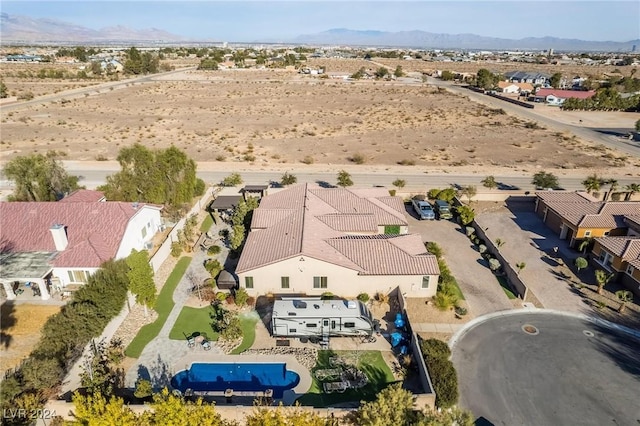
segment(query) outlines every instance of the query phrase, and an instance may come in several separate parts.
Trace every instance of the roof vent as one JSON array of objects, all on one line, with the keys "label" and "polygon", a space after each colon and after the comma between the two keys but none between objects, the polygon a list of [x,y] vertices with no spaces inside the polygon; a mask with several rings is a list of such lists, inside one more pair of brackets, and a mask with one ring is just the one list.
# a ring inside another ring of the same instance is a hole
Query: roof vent
[{"label": "roof vent", "polygon": [[357,306],[356,302],[352,300],[349,300],[346,302],[347,308],[352,309],[356,309],[357,307]]}]

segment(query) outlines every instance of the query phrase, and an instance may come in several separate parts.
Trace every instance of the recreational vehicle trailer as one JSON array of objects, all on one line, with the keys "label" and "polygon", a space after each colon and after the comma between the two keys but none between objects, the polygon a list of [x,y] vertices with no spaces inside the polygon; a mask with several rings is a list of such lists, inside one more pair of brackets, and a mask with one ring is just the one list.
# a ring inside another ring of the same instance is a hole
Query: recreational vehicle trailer
[{"label": "recreational vehicle trailer", "polygon": [[271,325],[273,336],[282,337],[323,337],[346,336],[372,336],[379,328],[378,322],[374,320],[370,311],[362,302],[355,300],[322,300],[318,298],[284,298],[274,302]]}]

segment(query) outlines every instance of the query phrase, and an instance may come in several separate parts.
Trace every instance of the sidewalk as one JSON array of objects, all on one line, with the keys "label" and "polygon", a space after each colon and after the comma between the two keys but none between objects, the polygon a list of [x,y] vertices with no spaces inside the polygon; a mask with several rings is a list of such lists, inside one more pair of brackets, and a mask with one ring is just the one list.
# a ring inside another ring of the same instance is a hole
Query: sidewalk
[{"label": "sidewalk", "polygon": [[467,324],[455,324],[445,323],[441,324],[431,323],[412,323],[411,326],[412,330],[417,333],[423,332],[424,333],[441,333],[452,334],[456,332]]}]

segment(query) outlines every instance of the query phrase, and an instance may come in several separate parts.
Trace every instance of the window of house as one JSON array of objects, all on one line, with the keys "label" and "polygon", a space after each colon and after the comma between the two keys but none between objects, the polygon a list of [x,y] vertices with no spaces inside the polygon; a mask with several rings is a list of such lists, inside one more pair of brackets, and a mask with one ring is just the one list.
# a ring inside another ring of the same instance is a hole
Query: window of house
[{"label": "window of house", "polygon": [[290,328],[289,331],[289,333],[296,333],[297,331],[298,330],[294,328]]},{"label": "window of house", "polygon": [[249,289],[253,289],[254,287],[253,277],[248,276],[246,277],[245,278],[245,288]]},{"label": "window of house", "polygon": [[626,273],[631,276],[632,276],[635,270],[635,269],[632,265],[628,265],[626,269]]},{"label": "window of house", "polygon": [[145,238],[147,235],[147,228],[145,227],[143,227],[141,231],[142,238]]},{"label": "window of house", "polygon": [[289,289],[290,287],[289,281],[289,277],[288,276],[286,277],[282,276],[284,277],[281,277],[281,288],[284,289]]},{"label": "window of house", "polygon": [[313,288],[327,288],[327,277],[314,277],[313,280]]},{"label": "window of house", "polygon": [[586,230],[584,236],[586,237],[590,237],[592,233],[591,230]]},{"label": "window of house", "polygon": [[607,230],[605,233],[604,231],[604,236],[609,236],[610,234],[609,230],[608,232]]},{"label": "window of house", "polygon": [[68,271],[68,273],[69,278],[70,282],[82,283],[86,283],[89,275],[87,271],[81,270],[72,270]]},{"label": "window of house", "polygon": [[425,289],[429,288],[430,276],[423,276],[422,281],[422,288]]},{"label": "window of house", "polygon": [[345,328],[355,328],[355,322],[345,322],[344,325]]}]

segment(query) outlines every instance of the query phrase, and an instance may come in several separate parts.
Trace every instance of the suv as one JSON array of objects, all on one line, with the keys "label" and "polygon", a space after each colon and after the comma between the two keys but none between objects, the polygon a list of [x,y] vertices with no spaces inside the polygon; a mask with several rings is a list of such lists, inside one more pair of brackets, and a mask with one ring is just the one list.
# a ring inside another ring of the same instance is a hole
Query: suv
[{"label": "suv", "polygon": [[416,212],[421,220],[435,220],[435,213],[430,203],[426,201],[413,199],[412,202],[413,207]]},{"label": "suv", "polygon": [[450,206],[446,201],[442,200],[436,200],[434,204],[435,204],[435,209],[437,213],[438,219],[450,219],[453,217]]}]

